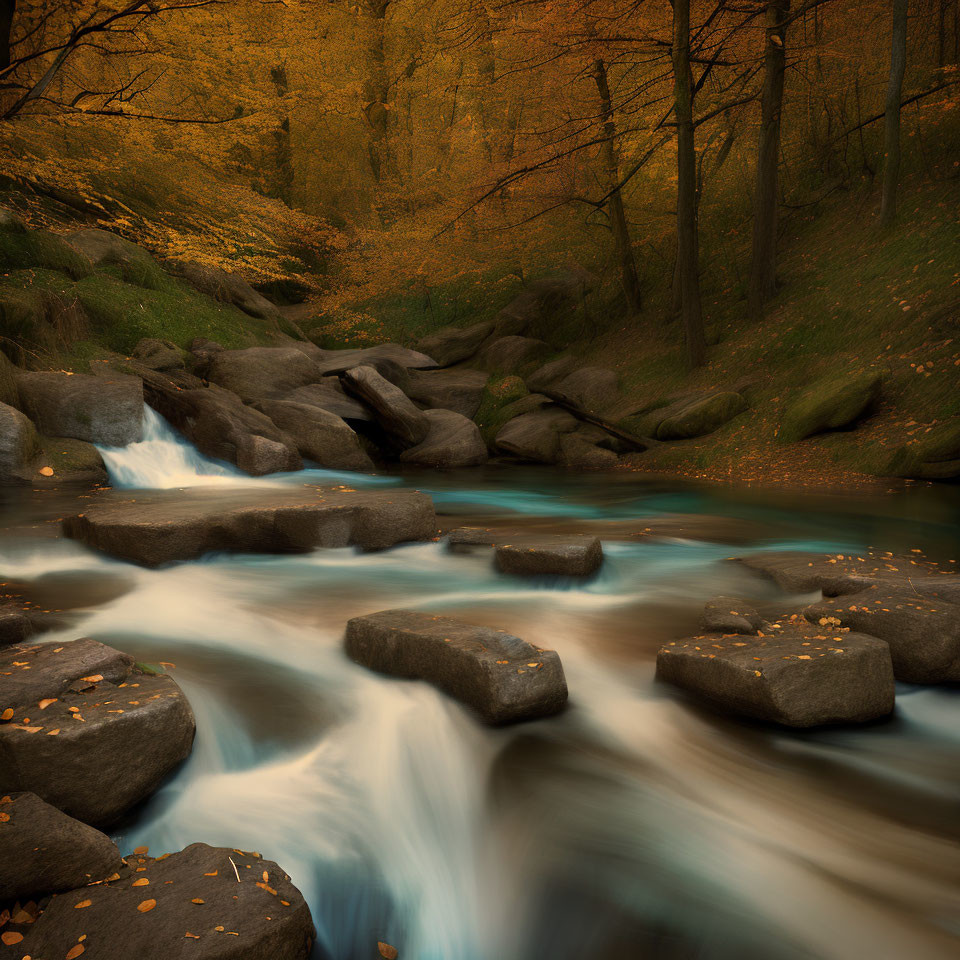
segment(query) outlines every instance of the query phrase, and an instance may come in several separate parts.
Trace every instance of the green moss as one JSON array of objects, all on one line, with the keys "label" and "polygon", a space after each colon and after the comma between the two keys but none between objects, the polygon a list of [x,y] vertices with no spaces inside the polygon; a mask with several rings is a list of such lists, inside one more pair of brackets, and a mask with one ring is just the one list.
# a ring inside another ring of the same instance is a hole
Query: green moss
[{"label": "green moss", "polygon": [[92,271],[92,266],[87,258],[79,253],[58,235],[47,231],[37,230],[23,232],[18,230],[0,230],[0,271],[7,271],[40,268],[59,271],[76,280],[88,276]]},{"label": "green moss", "polygon": [[693,438],[709,434],[742,412],[747,407],[743,397],[734,392],[720,392],[696,401],[690,404],[676,414],[663,420],[658,426],[656,436],[658,440],[665,441]]},{"label": "green moss", "polygon": [[814,434],[851,425],[862,415],[879,394],[882,382],[881,376],[874,371],[865,371],[851,376],[844,371],[819,380],[788,404],[778,435],[781,442],[796,442]]},{"label": "green moss", "polygon": [[529,396],[529,392],[521,378],[514,376],[492,377],[485,386],[480,406],[474,418],[485,440],[489,443],[512,416],[509,408],[524,397]]}]

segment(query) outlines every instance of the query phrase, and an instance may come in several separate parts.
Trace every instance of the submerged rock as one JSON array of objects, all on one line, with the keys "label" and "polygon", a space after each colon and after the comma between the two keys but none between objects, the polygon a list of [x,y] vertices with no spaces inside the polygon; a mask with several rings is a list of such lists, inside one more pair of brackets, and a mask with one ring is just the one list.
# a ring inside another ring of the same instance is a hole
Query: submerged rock
[{"label": "submerged rock", "polygon": [[701,622],[704,630],[711,633],[756,635],[764,624],[764,620],[751,605],[740,599],[720,596],[706,602]]},{"label": "submerged rock", "polygon": [[529,576],[546,575],[583,577],[591,575],[599,569],[603,561],[602,545],[599,538],[586,535],[556,535],[554,536],[524,537],[515,542],[498,544],[495,549],[495,559],[500,570],[506,573]]},{"label": "submerged rock", "polygon": [[486,723],[502,724],[555,714],[565,706],[567,689],[559,656],[553,651],[542,650],[510,634],[448,618],[413,611],[393,610],[355,618],[348,622],[346,634],[346,652],[354,661],[372,669],[401,678],[425,680],[474,709]]},{"label": "submerged rock", "polygon": [[110,825],[134,805],[152,794],[169,774],[190,752],[194,734],[194,719],[187,700],[169,676],[143,673],[129,656],[88,638],[59,644],[16,644],[0,650],[0,794],[28,790],[75,818],[97,826]]},{"label": "submerged rock", "polygon": [[425,412],[429,424],[429,432],[422,442],[402,452],[399,457],[400,461],[441,468],[451,468],[475,466],[485,463],[488,457],[487,449],[477,425],[465,416],[450,410],[429,410]]},{"label": "submerged rock", "polygon": [[62,520],[65,535],[111,555],[149,567],[217,552],[288,553],[309,551],[319,547],[356,546],[364,550],[381,550],[401,542],[430,539],[436,532],[436,518],[430,496],[413,490],[356,491],[343,487],[325,488],[304,486],[288,490],[235,491],[202,489],[139,494],[135,500],[106,491],[81,514]]},{"label": "submerged rock", "polygon": [[866,371],[854,376],[835,376],[819,380],[787,405],[778,433],[778,439],[784,442],[795,442],[817,433],[849,427],[858,421],[879,396],[882,386],[882,375],[874,371]]},{"label": "submerged rock", "polygon": [[36,923],[10,926],[24,938],[17,943],[17,955],[49,958],[78,957],[77,945],[85,946],[90,956],[122,960],[170,960],[189,957],[198,960],[308,960],[316,934],[308,906],[279,865],[256,854],[195,843],[180,852],[159,857],[129,856],[114,879],[54,896],[45,905]]},{"label": "submerged rock", "polygon": [[119,851],[111,839],[92,827],[68,816],[30,792],[16,792],[0,798],[0,863],[4,864],[0,878],[0,902],[33,898],[76,888],[106,878],[124,866]]},{"label": "submerged rock", "polygon": [[730,638],[717,632],[671,643],[660,649],[657,658],[657,677],[680,688],[717,707],[736,714],[791,727],[810,727],[819,725],[870,721],[888,715],[894,708],[894,678],[889,649],[883,641],[856,633],[837,635],[791,626],[766,636]]}]

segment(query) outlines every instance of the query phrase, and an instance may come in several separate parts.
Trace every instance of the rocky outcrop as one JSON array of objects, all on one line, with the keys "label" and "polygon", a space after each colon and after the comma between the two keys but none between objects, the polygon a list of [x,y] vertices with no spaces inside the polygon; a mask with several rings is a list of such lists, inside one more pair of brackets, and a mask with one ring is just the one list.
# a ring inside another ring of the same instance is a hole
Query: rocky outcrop
[{"label": "rocky outcrop", "polygon": [[183,353],[172,341],[149,338],[144,338],[137,343],[132,353],[133,358],[148,368],[159,371],[184,369],[185,365]]},{"label": "rocky outcrop", "polygon": [[476,414],[480,407],[488,377],[484,372],[468,369],[425,371],[411,371],[405,391],[408,396],[417,403],[427,408],[451,410],[471,420]]},{"label": "rocky outcrop", "polygon": [[347,655],[360,665],[401,678],[425,680],[473,709],[486,723],[501,724],[546,716],[558,712],[566,704],[567,690],[561,663],[555,652],[540,649],[510,634],[448,618],[413,611],[393,610],[355,618],[348,622],[345,642]]},{"label": "rocky outcrop", "polygon": [[109,837],[88,825],[68,816],[30,792],[16,792],[0,798],[0,861],[4,866],[0,878],[0,901],[26,900],[83,886],[106,878],[124,866],[119,850]]},{"label": "rocky outcrop", "polygon": [[286,873],[274,862],[260,858],[259,854],[196,843],[177,853],[154,858],[133,854],[118,871],[102,882],[56,895],[46,902],[38,919],[32,924],[11,924],[8,931],[21,938],[4,941],[16,946],[16,957],[78,958],[85,947],[90,956],[131,960],[169,960],[189,957],[195,960],[308,960],[316,934],[307,904]]},{"label": "rocky outcrop", "polygon": [[523,537],[511,543],[499,543],[495,549],[496,564],[503,573],[527,576],[554,576],[585,577],[593,574],[602,566],[603,556],[601,543],[598,538],[587,535],[555,535],[557,536]]},{"label": "rocky outcrop", "polygon": [[532,329],[538,332],[555,326],[556,319],[565,312],[577,306],[596,283],[595,278],[582,269],[573,269],[562,273],[532,281],[505,307],[495,316],[493,337],[499,337],[520,335]]},{"label": "rocky outcrop", "polygon": [[552,464],[557,462],[561,456],[560,439],[562,434],[571,433],[578,427],[578,420],[569,412],[555,408],[549,408],[520,415],[510,420],[496,435],[495,444],[498,451],[525,461]]},{"label": "rocky outcrop", "polygon": [[882,384],[881,374],[874,371],[866,371],[854,376],[835,376],[819,380],[810,386],[798,397],[788,403],[777,434],[779,440],[783,442],[795,442],[824,431],[841,429],[852,426],[865,414],[880,395]]},{"label": "rocky outcrop", "polygon": [[415,490],[354,491],[343,487],[326,488],[305,486],[290,490],[230,491],[199,489],[185,492],[165,491],[139,495],[135,501],[106,491],[88,505],[83,513],[63,519],[64,534],[90,547],[131,562],[152,567],[179,560],[191,559],[214,552],[275,553],[307,552],[316,548],[356,546],[364,550],[380,550],[402,542],[430,539],[436,533],[436,521],[431,498]]},{"label": "rocky outcrop", "polygon": [[94,228],[87,228],[68,234],[65,239],[70,245],[96,265],[112,265],[120,268],[125,281],[150,289],[157,289],[162,282],[163,272],[156,260],[146,249],[111,232]]},{"label": "rocky outcrop", "polygon": [[0,650],[0,794],[29,791],[73,817],[96,826],[107,826],[156,790],[165,778],[190,752],[194,734],[194,719],[188,703],[170,676],[143,674],[127,655],[87,638],[61,644],[11,645]]},{"label": "rocky outcrop", "polygon": [[734,392],[718,392],[691,402],[680,409],[673,411],[659,423],[655,435],[657,440],[669,441],[693,438],[710,434],[745,410],[747,405],[742,396]]},{"label": "rocky outcrop", "polygon": [[[619,379],[615,371],[602,367],[586,366],[572,371],[555,382],[543,384],[542,390],[548,397],[578,409],[597,412],[605,410],[614,404],[619,396]],[[528,389],[531,382],[537,384],[539,378],[535,377],[527,381]]]},{"label": "rocky outcrop", "polygon": [[367,365],[376,367],[380,361],[389,361],[406,370],[423,370],[436,368],[438,364],[433,358],[417,351],[406,348],[394,343],[386,343],[367,348],[331,350],[324,351],[324,358],[320,365],[324,375],[339,375],[355,367]]},{"label": "rocky outcrop", "polygon": [[33,424],[28,417],[13,407],[0,403],[0,482],[10,482],[21,480],[24,474],[30,472],[30,466],[40,451],[39,439]]},{"label": "rocky outcrop", "polygon": [[706,603],[701,620],[701,625],[704,631],[710,633],[756,635],[765,622],[755,609],[744,601],[735,598],[722,596],[713,598]]},{"label": "rocky outcrop", "polygon": [[772,631],[771,635],[729,637],[716,632],[671,643],[660,649],[657,659],[657,678],[690,692],[695,697],[728,712],[791,727],[809,727],[828,724],[864,722],[888,715],[894,707],[894,679],[889,649],[882,640],[854,633],[839,634],[793,626]]},{"label": "rocky outcrop", "polygon": [[549,354],[550,348],[544,341],[522,336],[506,336],[495,340],[485,346],[478,358],[478,365],[485,371],[513,374],[522,372],[525,368],[542,361],[545,356]]},{"label": "rocky outcrop", "polygon": [[576,358],[571,356],[565,356],[547,363],[525,377],[526,387],[534,394],[541,394],[557,384],[577,370],[578,366]]},{"label": "rocky outcrop", "polygon": [[488,458],[487,447],[476,424],[462,414],[449,410],[426,410],[425,414],[429,425],[429,431],[425,439],[418,444],[403,451],[398,458],[403,462],[446,469],[482,465]]},{"label": "rocky outcrop", "polygon": [[346,391],[362,400],[371,410],[380,427],[403,448],[411,447],[424,442],[430,430],[430,422],[424,413],[405,395],[401,389],[381,376],[372,366],[364,365],[346,370],[340,379]]},{"label": "rocky outcrop", "polygon": [[286,401],[314,406],[348,421],[369,422],[373,420],[372,414],[363,404],[346,394],[338,379],[326,376],[320,383],[299,387],[282,398]]},{"label": "rocky outcrop", "polygon": [[466,327],[445,327],[417,343],[418,350],[435,359],[438,365],[442,367],[449,366],[466,360],[474,356],[494,331],[493,321],[485,321]]},{"label": "rocky outcrop", "polygon": [[120,375],[98,376],[57,372],[24,372],[18,376],[18,385],[22,408],[42,434],[55,437],[67,437],[108,446],[123,446],[141,439],[144,395],[141,381],[136,377]]},{"label": "rocky outcrop", "polygon": [[218,301],[234,305],[249,315],[261,319],[275,319],[279,317],[279,312],[276,306],[256,291],[243,279],[222,269],[193,262],[185,262],[177,265],[177,272],[192,286],[200,292],[212,297]]},{"label": "rocky outcrop", "polygon": [[931,480],[948,480],[960,477],[960,417],[954,417],[926,429],[913,441],[898,448],[887,466],[887,472],[892,476]]},{"label": "rocky outcrop", "polygon": [[262,400],[283,398],[298,388],[319,382],[323,374],[317,363],[295,348],[277,347],[254,347],[241,350],[227,350],[214,352],[208,357],[204,372],[209,381],[237,395],[247,404]]},{"label": "rocky outcrop", "polygon": [[341,417],[315,406],[287,401],[268,400],[259,404],[259,408],[282,430],[293,439],[301,456],[327,469],[369,472],[374,470],[373,463],[361,444],[359,436],[351,429]]}]

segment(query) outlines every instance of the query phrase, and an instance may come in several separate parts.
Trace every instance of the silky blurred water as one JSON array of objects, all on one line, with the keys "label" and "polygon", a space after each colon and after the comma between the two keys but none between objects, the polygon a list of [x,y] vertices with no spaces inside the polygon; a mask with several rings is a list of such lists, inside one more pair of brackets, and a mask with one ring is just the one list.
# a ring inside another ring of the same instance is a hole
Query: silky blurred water
[{"label": "silky blurred water", "polygon": [[[850,550],[909,539],[943,551],[956,535],[956,502],[887,498],[874,503],[740,496],[627,479],[569,478],[520,470],[385,478],[350,476],[350,483],[416,483],[433,493],[439,509],[474,517],[593,522],[684,512],[735,517],[754,531],[751,544],[734,548],[691,539],[607,544],[601,575],[587,582],[513,580],[494,571],[489,554],[451,555],[442,543],[413,544],[374,555],[337,550],[278,557],[214,557],[147,571],[95,555],[71,543],[19,529],[0,542],[0,577],[35,589],[52,576],[80,578],[91,596],[98,582],[123,585],[89,605],[71,591],[73,624],[45,638],[55,641],[86,635],[129,651],[143,662],[168,661],[197,717],[197,745],[183,769],[117,832],[123,851],[145,843],[155,855],[198,841],[256,850],[281,864],[310,901],[319,936],[316,954],[342,960],[375,958],[377,939],[396,945],[403,960],[592,960],[643,958],[894,960],[956,957],[960,948],[960,703],[957,688],[900,688],[895,718],[860,728],[791,733],[725,719],[700,710],[653,682],[655,653],[662,640],[694,627],[705,598],[734,592],[773,614],[788,602],[774,587],[724,561],[731,555],[770,547]],[[350,663],[341,651],[344,623],[353,616],[395,606],[447,614],[502,628],[561,654],[570,692],[570,707],[560,716],[504,729],[482,728],[466,710],[425,684],[382,678]],[[115,485],[169,487],[204,482],[259,484],[342,481],[344,475],[316,471],[252,481],[197,455],[156,418],[144,443],[105,456]]]}]

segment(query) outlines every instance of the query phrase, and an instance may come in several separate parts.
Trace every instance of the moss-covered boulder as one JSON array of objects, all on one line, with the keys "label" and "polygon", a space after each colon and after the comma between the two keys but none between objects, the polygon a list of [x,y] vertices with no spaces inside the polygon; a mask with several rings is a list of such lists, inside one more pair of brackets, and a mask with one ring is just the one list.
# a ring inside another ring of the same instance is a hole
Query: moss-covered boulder
[{"label": "moss-covered boulder", "polygon": [[93,273],[93,266],[89,259],[77,250],[62,236],[45,230],[24,230],[21,223],[6,228],[0,223],[0,272],[34,268],[44,268],[59,271],[77,281]]},{"label": "moss-covered boulder", "polygon": [[864,415],[879,396],[882,386],[882,376],[876,371],[865,371],[852,376],[836,375],[818,380],[788,404],[779,429],[778,438],[783,442],[795,442],[818,433],[852,426]]},{"label": "moss-covered boulder", "polygon": [[93,444],[80,440],[63,437],[40,437],[41,451],[32,463],[30,473],[23,478],[38,487],[69,483],[90,485],[107,482],[107,474],[101,454]]},{"label": "moss-covered boulder", "polygon": [[927,429],[921,436],[897,449],[891,458],[886,471],[894,476],[932,480],[960,478],[960,415]]},{"label": "moss-covered boulder", "polygon": [[97,229],[83,229],[67,235],[66,240],[72,247],[96,265],[116,268],[124,282],[152,290],[162,289],[166,280],[165,273],[149,252],[138,245],[108,231]]},{"label": "moss-covered boulder", "polygon": [[655,436],[660,442],[698,437],[711,433],[746,409],[746,402],[740,394],[733,392],[720,392],[699,399],[685,406],[660,422]]},{"label": "moss-covered boulder", "polygon": [[527,411],[508,412],[513,404],[528,396],[528,391],[522,379],[516,376],[492,377],[485,386],[479,408],[473,418],[489,446],[498,432],[511,418]]}]

